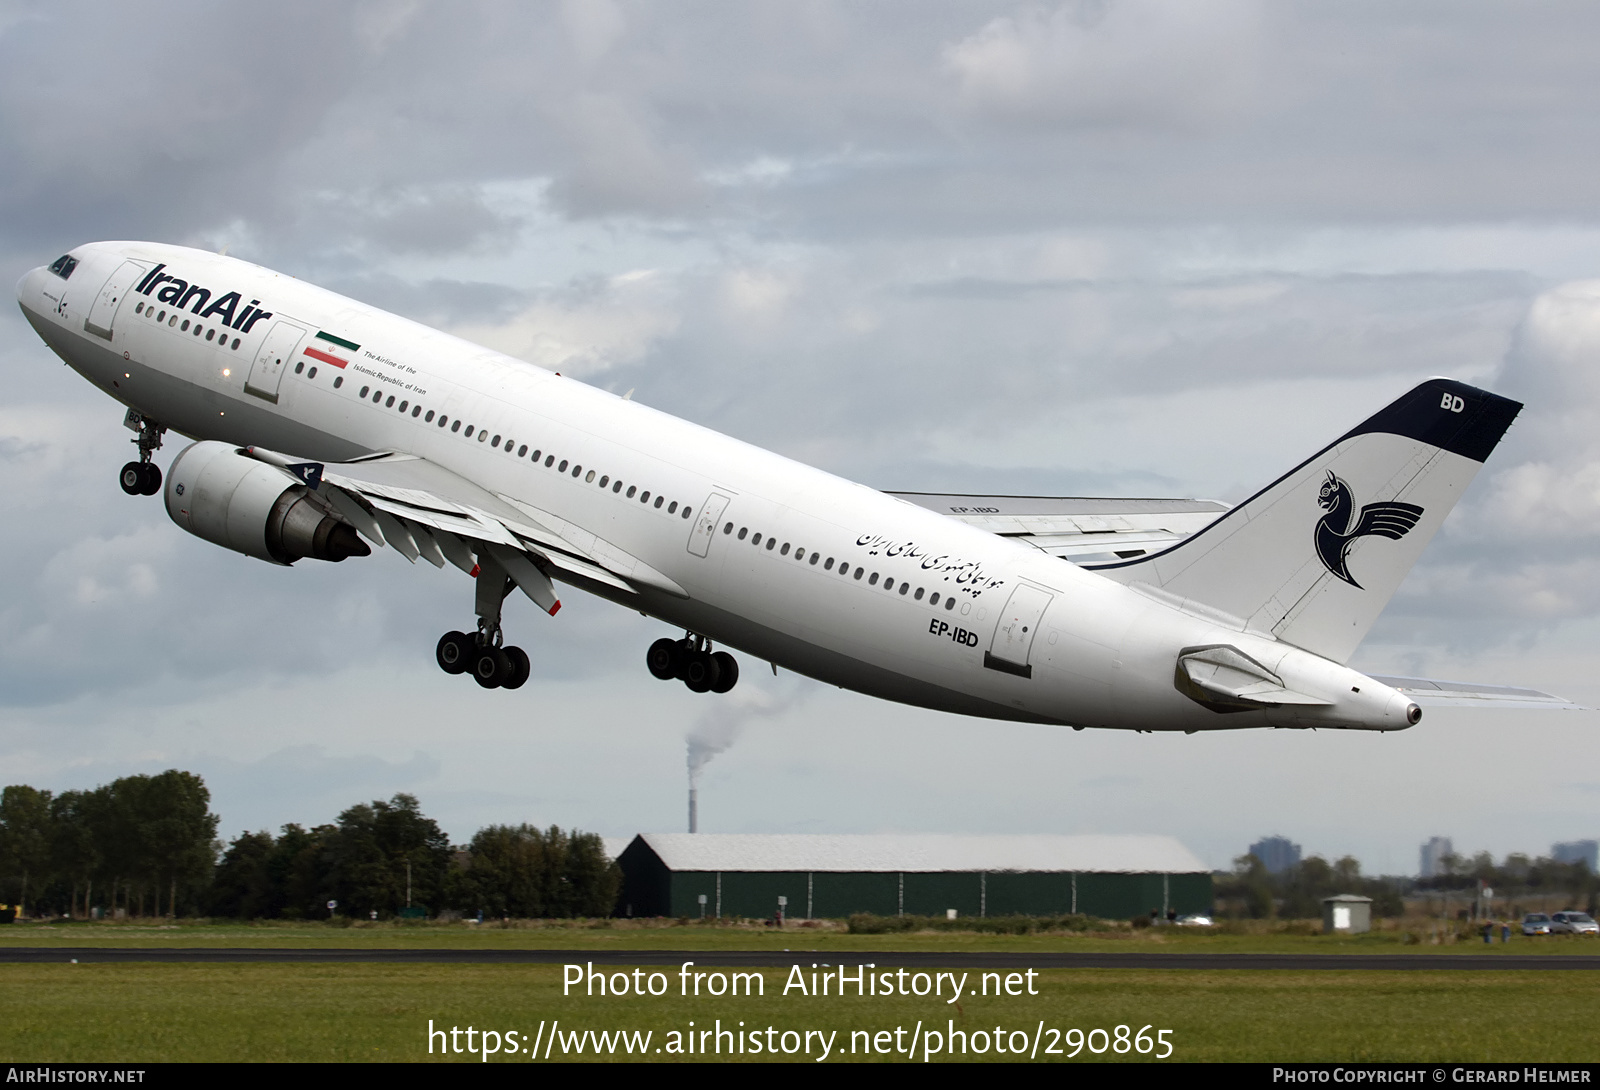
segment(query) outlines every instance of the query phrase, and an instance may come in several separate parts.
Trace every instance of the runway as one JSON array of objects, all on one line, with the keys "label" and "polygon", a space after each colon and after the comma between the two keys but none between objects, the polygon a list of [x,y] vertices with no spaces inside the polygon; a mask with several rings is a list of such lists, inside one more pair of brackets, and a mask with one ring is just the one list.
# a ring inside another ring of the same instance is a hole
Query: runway
[{"label": "runway", "polygon": [[804,966],[872,965],[884,968],[994,970],[1042,969],[1255,970],[1600,970],[1600,955],[1444,954],[1305,954],[1086,952],[919,952],[604,950],[456,949],[125,947],[0,947],[0,963],[303,963],[583,964],[630,966],[678,966],[689,960],[698,966],[744,968]]}]

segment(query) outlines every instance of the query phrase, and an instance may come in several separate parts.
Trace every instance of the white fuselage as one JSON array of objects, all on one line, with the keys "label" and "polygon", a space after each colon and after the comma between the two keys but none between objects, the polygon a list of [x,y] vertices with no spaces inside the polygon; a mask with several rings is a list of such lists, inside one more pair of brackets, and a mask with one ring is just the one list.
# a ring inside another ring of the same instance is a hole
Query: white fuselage
[{"label": "white fuselage", "polygon": [[[1062,560],[683,420],[249,263],[185,248],[147,243],[98,243],[72,251],[79,263],[68,280],[36,268],[19,283],[19,301],[37,332],[68,364],[118,401],[186,436],[264,447],[310,459],[344,461],[377,451],[400,451],[429,460],[504,498],[557,514],[574,532],[644,561],[688,592],[686,599],[644,587],[637,594],[575,579],[584,588],[790,670],[887,699],[966,714],[1085,727],[1188,731],[1251,726],[1354,726],[1396,730],[1405,727],[1405,698],[1355,672],[1264,635],[1239,630]],[[1172,672],[1180,650],[1213,643],[1235,646],[1331,705],[1218,713],[1178,692]],[[328,353],[345,366],[299,356],[267,374],[258,358],[277,320],[337,336]],[[688,548],[697,515],[718,495],[728,499],[704,557]],[[102,298],[102,288],[131,260],[142,274]],[[169,279],[136,290],[139,280],[160,265]],[[275,389],[276,401],[245,390],[247,381]]]}]

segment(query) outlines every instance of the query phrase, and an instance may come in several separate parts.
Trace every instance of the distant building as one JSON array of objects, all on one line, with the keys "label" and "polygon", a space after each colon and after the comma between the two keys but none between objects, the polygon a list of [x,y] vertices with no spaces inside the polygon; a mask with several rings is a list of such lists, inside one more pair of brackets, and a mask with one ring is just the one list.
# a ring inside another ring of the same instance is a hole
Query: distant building
[{"label": "distant building", "polygon": [[1420,849],[1420,877],[1427,878],[1437,877],[1445,873],[1443,862],[1445,856],[1454,854],[1452,840],[1447,837],[1433,837]]},{"label": "distant building", "polygon": [[680,834],[640,834],[616,857],[625,878],[618,914],[637,917],[773,917],[784,898],[784,915],[789,918],[842,917],[857,913],[885,915],[969,916],[1082,914],[1123,920],[1155,914],[1205,914],[1212,910],[1212,877],[1208,868],[1178,841],[1165,836]]},{"label": "distant building", "polygon": [[1585,863],[1591,874],[1600,871],[1600,841],[1589,839],[1553,844],[1550,856],[1556,861],[1564,863]]},{"label": "distant building", "polygon": [[1302,856],[1302,847],[1281,836],[1274,836],[1264,838],[1251,845],[1248,851],[1260,860],[1268,872],[1274,874],[1282,874],[1294,868],[1300,863]]}]

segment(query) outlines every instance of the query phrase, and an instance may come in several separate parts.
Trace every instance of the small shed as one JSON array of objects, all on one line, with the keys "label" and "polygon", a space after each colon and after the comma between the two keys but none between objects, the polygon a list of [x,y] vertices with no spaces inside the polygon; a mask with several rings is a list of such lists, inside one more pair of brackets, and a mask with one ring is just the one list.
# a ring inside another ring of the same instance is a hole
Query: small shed
[{"label": "small shed", "polygon": [[1324,898],[1322,902],[1323,912],[1324,933],[1365,933],[1371,930],[1371,898],[1352,894],[1342,894]]},{"label": "small shed", "polygon": [[1177,840],[1163,836],[670,834],[641,834],[618,857],[625,881],[617,912],[626,916],[773,916],[781,896],[791,918],[840,917],[852,914],[966,916],[1085,914],[1109,918],[1211,912],[1213,882],[1208,868]]}]

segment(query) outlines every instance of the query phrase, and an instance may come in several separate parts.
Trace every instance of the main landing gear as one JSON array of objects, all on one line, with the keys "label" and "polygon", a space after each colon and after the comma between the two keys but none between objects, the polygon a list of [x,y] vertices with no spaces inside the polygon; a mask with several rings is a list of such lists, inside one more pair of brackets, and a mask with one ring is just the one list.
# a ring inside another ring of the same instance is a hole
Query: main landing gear
[{"label": "main landing gear", "polygon": [[502,646],[501,612],[504,599],[516,585],[487,551],[479,558],[475,607],[479,620],[475,635],[452,630],[441,637],[436,649],[437,663],[448,674],[470,673],[479,685],[487,689],[498,688],[517,689],[527,681],[531,673],[531,661],[522,648]]},{"label": "main landing gear", "polygon": [[681,679],[691,691],[699,693],[709,692],[726,693],[736,685],[739,675],[738,661],[728,652],[712,651],[709,639],[687,632],[683,639],[662,638],[652,643],[647,654],[647,665],[652,675],[661,680]]},{"label": "main landing gear", "polygon": [[154,495],[160,492],[162,484],[162,474],[160,468],[151,461],[152,454],[162,446],[162,437],[167,428],[163,425],[143,418],[141,414],[130,409],[125,416],[124,425],[137,433],[133,441],[138,447],[139,456],[137,461],[126,463],[120,472],[119,481],[122,490],[129,495]]},{"label": "main landing gear", "polygon": [[500,632],[496,631],[492,637],[481,629],[475,636],[454,630],[441,637],[436,650],[437,662],[446,673],[457,674],[470,672],[479,685],[485,688],[519,689],[531,675],[531,660],[524,650],[517,646],[499,647]]}]

